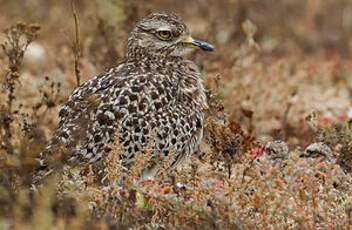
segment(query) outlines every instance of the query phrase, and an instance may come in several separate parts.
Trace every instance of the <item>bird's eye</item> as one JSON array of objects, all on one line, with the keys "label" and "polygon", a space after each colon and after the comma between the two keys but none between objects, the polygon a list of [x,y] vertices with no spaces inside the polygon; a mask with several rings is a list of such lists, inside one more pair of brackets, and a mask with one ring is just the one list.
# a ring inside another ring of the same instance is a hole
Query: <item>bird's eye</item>
[{"label": "bird's eye", "polygon": [[165,31],[167,30],[163,31],[159,31],[158,34],[162,39],[167,40],[171,38],[172,36],[170,31]]}]

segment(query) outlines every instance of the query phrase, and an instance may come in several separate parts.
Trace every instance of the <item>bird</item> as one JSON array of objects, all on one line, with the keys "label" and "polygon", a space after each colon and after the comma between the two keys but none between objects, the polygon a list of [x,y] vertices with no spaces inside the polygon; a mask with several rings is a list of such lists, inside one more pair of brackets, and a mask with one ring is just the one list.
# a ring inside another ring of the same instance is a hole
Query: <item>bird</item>
[{"label": "bird", "polygon": [[337,161],[336,160],[336,158],[335,154],[328,145],[324,142],[314,142],[307,146],[303,153],[300,154],[300,157],[305,158],[315,158],[321,160],[321,161],[326,160],[333,162]]},{"label": "bird", "polygon": [[351,155],[352,143],[350,142],[346,143],[342,146],[340,148],[338,151],[333,151],[329,146],[329,145],[324,142],[315,142],[307,146],[304,152],[300,154],[300,157],[307,158],[314,158],[318,159],[321,161],[327,160],[325,161],[331,162],[338,165],[343,169],[345,173],[351,174],[352,172],[352,153]]},{"label": "bird", "polygon": [[318,169],[325,174],[327,170],[331,170],[332,179],[334,188],[338,189],[342,191],[351,191],[352,185],[352,179],[351,175],[352,171],[350,169],[351,164],[351,160],[348,160],[347,156],[351,156],[349,149],[349,146],[345,146],[337,152],[331,149],[327,143],[321,141],[319,142],[314,142],[310,144],[306,147],[305,151],[299,155],[302,159],[303,158],[309,159],[308,164],[312,165],[314,161],[320,162],[324,162],[328,165],[327,169]]},{"label": "bird", "polygon": [[288,159],[289,155],[289,149],[287,145],[284,141],[278,140],[274,140],[276,141],[269,141],[265,146],[265,151],[267,154],[268,158],[270,161],[273,167],[276,166],[278,166],[282,171],[286,165],[285,161]]},{"label": "bird", "polygon": [[[213,51],[215,47],[208,43],[192,38],[188,29],[179,16],[172,13],[158,12],[149,15],[137,22],[128,39],[124,60],[119,64],[92,78],[75,89],[67,101],[59,111],[60,120],[58,126],[46,148],[38,157],[39,165],[36,175],[49,176],[54,169],[50,164],[56,161],[55,157],[59,152],[63,152],[64,164],[72,166],[83,165],[98,165],[97,176],[104,177],[104,162],[112,151],[114,141],[117,140],[122,150],[119,161],[123,167],[128,169],[135,163],[136,155],[145,154],[145,148],[151,143],[153,157],[157,156],[163,159],[169,156],[172,162],[170,168],[174,167],[183,162],[196,151],[202,139],[203,131],[204,110],[207,106],[205,91],[199,69],[192,61],[185,59],[184,55],[194,50]],[[157,170],[153,169],[151,173],[155,175]]]}]

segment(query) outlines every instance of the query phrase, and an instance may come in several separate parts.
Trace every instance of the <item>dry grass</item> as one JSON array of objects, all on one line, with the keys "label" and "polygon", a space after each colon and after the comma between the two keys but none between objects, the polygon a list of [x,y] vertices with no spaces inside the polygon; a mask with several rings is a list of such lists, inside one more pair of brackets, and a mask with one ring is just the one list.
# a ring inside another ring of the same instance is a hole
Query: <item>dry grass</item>
[{"label": "dry grass", "polygon": [[[0,229],[347,229],[352,228],[352,195],[351,172],[352,166],[351,119],[347,114],[352,96],[351,27],[352,4],[348,1],[308,1],[301,0],[274,2],[269,0],[239,1],[142,1],[75,1],[75,12],[79,19],[79,41],[69,1],[21,0],[0,1],[4,13],[0,17],[0,28],[6,31],[1,36],[3,51],[0,55],[1,76],[0,105]],[[198,153],[181,166],[167,171],[170,159],[166,159],[156,180],[138,180],[145,165],[155,165],[158,159],[150,160],[151,148],[146,149],[147,154],[139,156],[127,176],[118,160],[121,153],[120,143],[115,143],[113,150],[103,164],[108,178],[96,178],[96,167],[68,168],[53,176],[35,193],[30,188],[32,171],[35,166],[35,157],[44,147],[58,123],[58,110],[77,84],[77,80],[85,81],[105,68],[116,64],[123,56],[127,36],[135,21],[150,11],[166,10],[180,12],[195,37],[214,43],[217,51],[209,54],[195,53],[188,57],[195,61],[204,72],[209,108],[205,108],[207,115],[204,140]],[[337,162],[298,158],[304,147],[315,141],[324,141],[338,154]],[[285,140],[291,151],[280,168],[273,166],[264,149],[266,142],[278,139]],[[79,59],[76,52],[72,53],[72,43],[80,46]]]}]

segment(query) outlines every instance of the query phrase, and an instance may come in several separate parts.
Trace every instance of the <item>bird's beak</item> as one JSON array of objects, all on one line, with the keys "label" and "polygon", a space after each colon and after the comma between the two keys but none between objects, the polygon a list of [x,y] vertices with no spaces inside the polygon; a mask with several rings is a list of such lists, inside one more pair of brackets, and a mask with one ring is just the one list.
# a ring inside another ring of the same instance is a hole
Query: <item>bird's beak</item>
[{"label": "bird's beak", "polygon": [[214,49],[214,48],[211,44],[201,41],[193,39],[192,37],[188,37],[187,39],[181,40],[181,44],[182,43],[187,47],[197,49],[201,49],[205,51],[213,51]]}]

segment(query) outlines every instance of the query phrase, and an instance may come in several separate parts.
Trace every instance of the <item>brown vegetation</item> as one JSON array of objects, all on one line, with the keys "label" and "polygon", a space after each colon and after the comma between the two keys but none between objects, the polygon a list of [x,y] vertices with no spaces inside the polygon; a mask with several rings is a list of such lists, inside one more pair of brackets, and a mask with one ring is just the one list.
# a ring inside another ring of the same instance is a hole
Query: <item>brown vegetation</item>
[{"label": "brown vegetation", "polygon": [[[0,18],[1,37],[0,68],[0,229],[275,229],[352,229],[352,195],[351,172],[352,166],[351,115],[347,114],[350,105],[352,92],[352,6],[351,2],[330,0],[320,1],[289,0],[285,1],[259,0],[179,1],[161,0],[141,1],[103,0],[79,1],[67,1],[26,0],[0,0],[2,11]],[[196,62],[203,71],[208,100],[205,136],[200,151],[183,165],[174,170],[162,169],[157,180],[141,182],[138,178],[144,165],[150,163],[148,154],[139,157],[130,174],[125,175],[117,160],[120,155],[118,142],[106,164],[110,186],[97,187],[94,168],[83,169],[86,173],[82,174],[80,169],[67,169],[61,174],[51,177],[48,182],[37,191],[30,187],[32,180],[31,173],[36,164],[35,158],[44,148],[58,123],[58,110],[76,85],[99,73],[106,67],[116,65],[123,57],[127,37],[135,22],[148,13],[163,10],[179,13],[189,27],[193,36],[213,43],[217,51],[210,54],[194,53],[188,57]],[[326,142],[337,155],[336,161],[299,158],[300,154],[309,143]],[[274,157],[267,157],[265,146],[270,140],[284,140],[289,146],[290,152],[277,167]],[[127,177],[120,187],[122,177]]]}]

